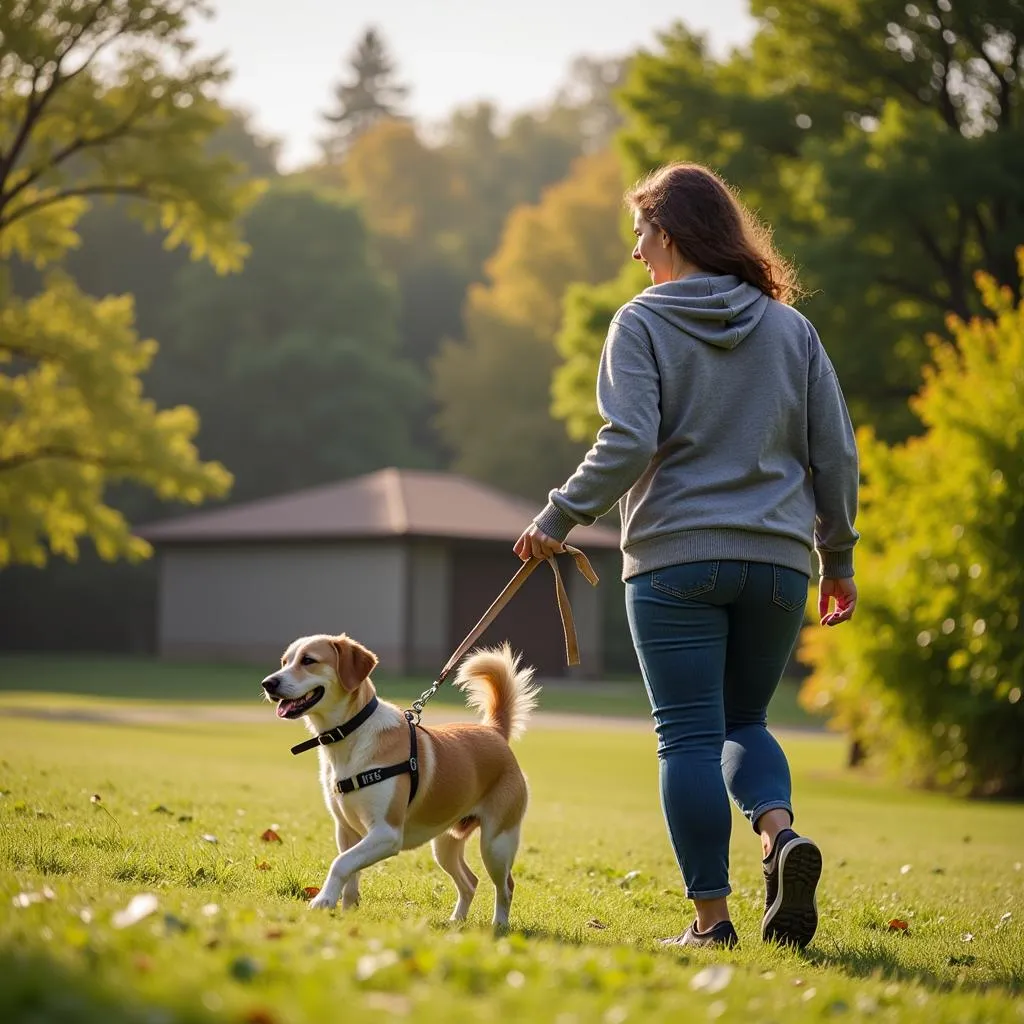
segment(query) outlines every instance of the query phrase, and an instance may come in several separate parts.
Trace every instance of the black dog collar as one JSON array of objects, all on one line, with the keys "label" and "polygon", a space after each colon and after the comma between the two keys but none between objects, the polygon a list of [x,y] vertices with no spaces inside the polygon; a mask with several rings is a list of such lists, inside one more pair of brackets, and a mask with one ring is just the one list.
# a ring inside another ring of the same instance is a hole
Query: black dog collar
[{"label": "black dog collar", "polygon": [[353,718],[326,732],[296,745],[291,748],[291,753],[295,755],[317,747],[327,745],[338,742],[350,735],[369,719],[379,705],[378,697],[374,696]]}]

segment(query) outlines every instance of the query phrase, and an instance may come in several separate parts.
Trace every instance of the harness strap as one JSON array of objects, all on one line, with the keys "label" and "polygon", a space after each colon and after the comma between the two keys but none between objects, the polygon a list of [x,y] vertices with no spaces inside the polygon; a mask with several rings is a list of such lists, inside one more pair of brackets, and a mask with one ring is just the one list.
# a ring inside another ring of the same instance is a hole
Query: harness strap
[{"label": "harness strap", "polygon": [[338,780],[336,787],[340,793],[347,794],[403,774],[411,774],[411,781],[409,803],[411,803],[417,792],[419,779],[418,756],[418,745],[416,729],[411,716],[407,714],[410,736],[410,758],[406,761],[377,769],[371,769],[349,778]]},{"label": "harness strap", "polygon": [[291,754],[296,755],[322,745],[327,745],[338,742],[350,735],[370,718],[379,705],[378,697],[374,696],[357,714],[347,721],[328,731],[291,747]]}]

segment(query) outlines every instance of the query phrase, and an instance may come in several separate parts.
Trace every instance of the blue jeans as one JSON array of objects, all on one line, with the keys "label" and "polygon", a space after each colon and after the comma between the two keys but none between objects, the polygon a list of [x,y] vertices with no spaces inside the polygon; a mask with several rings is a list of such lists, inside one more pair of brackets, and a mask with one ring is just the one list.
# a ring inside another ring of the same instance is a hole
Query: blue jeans
[{"label": "blue jeans", "polygon": [[629,625],[653,711],[659,742],[660,782],[663,811],[689,899],[713,899],[730,893],[728,874],[731,821],[729,794],[753,826],[770,809],[786,809],[792,817],[790,771],[783,751],[766,727],[766,711],[794,647],[803,620],[809,577],[793,569],[761,563],[720,560],[675,565],[629,578],[625,596]]}]

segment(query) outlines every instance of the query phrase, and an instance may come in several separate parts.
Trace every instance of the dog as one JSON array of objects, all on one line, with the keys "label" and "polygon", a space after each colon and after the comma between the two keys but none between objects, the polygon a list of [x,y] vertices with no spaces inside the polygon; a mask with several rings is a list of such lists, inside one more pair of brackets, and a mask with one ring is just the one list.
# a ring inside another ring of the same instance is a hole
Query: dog
[{"label": "dog", "polygon": [[343,909],[358,905],[360,870],[431,840],[434,860],[454,881],[458,898],[450,920],[465,921],[479,881],[466,862],[463,851],[468,837],[479,827],[482,859],[496,890],[493,925],[506,929],[514,886],[512,872],[528,801],[527,782],[508,742],[522,734],[538,699],[532,668],[523,666],[508,645],[472,652],[461,665],[453,685],[465,691],[468,705],[481,713],[482,723],[462,723],[426,728],[414,724],[398,706],[378,699],[371,675],[379,660],[372,651],[346,635],[317,635],[295,639],[284,652],[281,667],[261,682],[266,698],[275,703],[278,718],[303,720],[316,739],[292,749],[318,747],[324,799],[334,820],[338,853],[309,908],[334,908],[340,897]]}]

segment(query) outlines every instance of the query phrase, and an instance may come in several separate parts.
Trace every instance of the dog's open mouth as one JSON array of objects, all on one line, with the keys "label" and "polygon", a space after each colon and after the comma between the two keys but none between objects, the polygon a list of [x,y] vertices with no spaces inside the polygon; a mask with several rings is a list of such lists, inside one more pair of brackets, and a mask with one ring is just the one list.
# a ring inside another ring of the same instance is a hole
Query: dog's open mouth
[{"label": "dog's open mouth", "polygon": [[325,694],[325,688],[317,685],[313,690],[298,698],[284,698],[279,701],[276,710],[276,716],[289,719],[298,717],[304,714],[317,704]]}]

